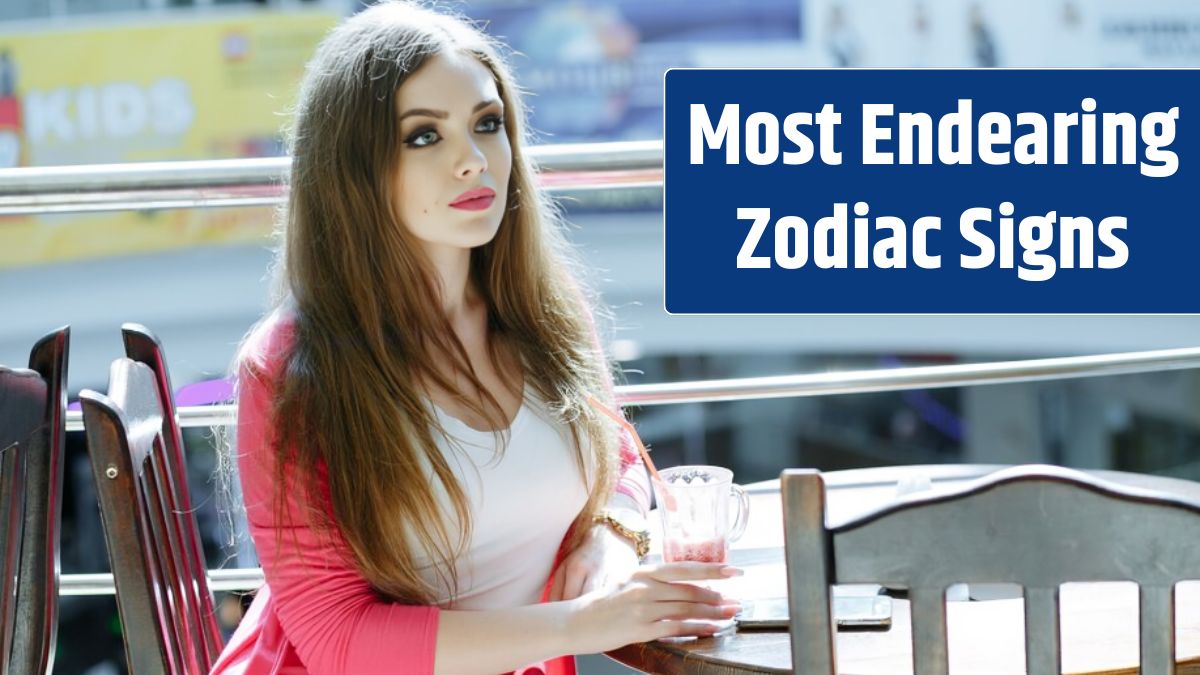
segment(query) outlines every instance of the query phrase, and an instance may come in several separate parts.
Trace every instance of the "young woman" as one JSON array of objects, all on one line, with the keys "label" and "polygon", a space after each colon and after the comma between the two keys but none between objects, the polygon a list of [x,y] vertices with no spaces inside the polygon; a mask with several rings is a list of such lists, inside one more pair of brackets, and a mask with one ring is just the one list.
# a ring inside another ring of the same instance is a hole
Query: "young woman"
[{"label": "young woman", "polygon": [[710,620],[729,618],[737,607],[694,583],[739,573],[719,564],[690,563],[637,567],[649,487],[641,463],[610,421],[587,404],[590,395],[612,406],[611,380],[581,288],[569,271],[558,225],[523,151],[524,115],[516,86],[496,47],[469,23],[408,4],[386,1],[349,18],[326,38],[306,71],[289,143],[293,159],[279,268],[280,304],[250,335],[239,358],[237,461],[250,528],[267,580],[214,670],[220,673],[573,673],[571,654],[595,652],[666,636],[710,634]]}]

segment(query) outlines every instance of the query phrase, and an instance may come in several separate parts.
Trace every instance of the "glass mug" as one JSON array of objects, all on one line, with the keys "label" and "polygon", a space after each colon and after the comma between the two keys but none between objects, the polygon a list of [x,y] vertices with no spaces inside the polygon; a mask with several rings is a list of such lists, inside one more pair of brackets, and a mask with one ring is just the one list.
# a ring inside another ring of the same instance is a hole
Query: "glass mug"
[{"label": "glass mug", "polygon": [[[662,519],[662,549],[664,562],[692,561],[705,562],[728,562],[728,544],[736,540],[744,533],[749,513],[749,499],[742,487],[732,482],[733,475],[730,470],[721,467],[692,465],[660,470],[658,479],[652,479],[657,498],[657,506]],[[737,505],[731,519],[730,504]]]}]

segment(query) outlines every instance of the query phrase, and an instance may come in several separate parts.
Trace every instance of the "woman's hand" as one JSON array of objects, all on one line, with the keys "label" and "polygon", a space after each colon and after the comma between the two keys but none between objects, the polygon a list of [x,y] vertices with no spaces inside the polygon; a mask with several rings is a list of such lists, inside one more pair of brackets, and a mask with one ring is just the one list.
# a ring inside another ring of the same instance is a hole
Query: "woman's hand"
[{"label": "woman's hand", "polygon": [[563,559],[556,571],[548,601],[571,600],[628,578],[638,567],[638,560],[633,542],[616,533],[612,528],[600,522],[591,528],[580,545]]},{"label": "woman's hand", "polygon": [[720,627],[709,622],[731,619],[741,607],[737,603],[726,600],[717,592],[689,583],[722,579],[740,575],[742,570],[719,563],[681,562],[642,567],[613,588],[594,591],[569,602],[570,608],[567,632],[578,644],[572,644],[574,653],[590,653],[611,650],[628,644],[676,636],[710,636]]}]

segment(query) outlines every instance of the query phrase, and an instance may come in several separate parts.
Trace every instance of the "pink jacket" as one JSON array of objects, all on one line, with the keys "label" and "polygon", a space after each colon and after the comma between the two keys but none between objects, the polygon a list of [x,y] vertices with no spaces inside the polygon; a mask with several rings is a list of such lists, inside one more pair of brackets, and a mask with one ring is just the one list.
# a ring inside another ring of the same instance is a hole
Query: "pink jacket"
[{"label": "pink jacket", "polygon": [[[250,532],[257,549],[267,580],[214,667],[212,673],[256,675],[294,674],[433,673],[439,613],[439,607],[403,605],[380,599],[353,565],[351,551],[342,537],[312,530],[295,493],[289,495],[283,520],[277,520],[273,498],[274,455],[269,426],[272,395],[271,383],[292,345],[294,324],[287,319],[275,319],[260,332],[255,354],[265,376],[256,377],[241,371],[239,381],[237,442],[240,475]],[[646,507],[650,501],[638,452],[627,442],[622,444],[620,478],[616,489]],[[567,656],[521,669],[518,674],[575,675],[573,656]],[[277,546],[276,536],[282,528],[282,546]]]}]

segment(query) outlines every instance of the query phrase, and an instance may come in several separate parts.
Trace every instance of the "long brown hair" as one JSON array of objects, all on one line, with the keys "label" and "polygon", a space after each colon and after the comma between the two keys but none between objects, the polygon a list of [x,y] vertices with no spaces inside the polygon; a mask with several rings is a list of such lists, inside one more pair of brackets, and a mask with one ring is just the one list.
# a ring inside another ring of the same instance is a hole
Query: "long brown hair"
[{"label": "long brown hair", "polygon": [[[578,464],[589,482],[590,498],[574,524],[567,549],[575,546],[615,481],[616,431],[585,402],[589,393],[611,405],[609,364],[598,346],[586,294],[573,274],[558,212],[540,191],[531,164],[522,152],[527,132],[520,94],[497,45],[465,20],[405,2],[386,1],[345,20],[325,38],[306,70],[288,139],[292,159],[290,195],[280,217],[281,247],[277,258],[278,306],[294,314],[294,344],[274,384],[273,430],[276,456],[276,509],[282,514],[285,497],[297,479],[318,524],[341,534],[353,552],[355,564],[380,594],[397,601],[428,604],[435,598],[417,572],[413,545],[427,551],[450,588],[455,589],[454,563],[470,539],[471,518],[465,494],[434,441],[441,429],[428,404],[427,383],[444,391],[497,428],[504,426],[503,410],[481,384],[443,311],[434,270],[392,208],[401,143],[394,105],[398,88],[432,56],[451,49],[471,54],[491,71],[504,104],[504,126],[513,152],[506,211],[494,240],[471,251],[471,278],[486,304],[490,346],[494,361],[502,347],[522,366],[526,380],[557,420],[571,428]],[[443,513],[437,497],[438,486],[448,495],[453,512]],[[333,519],[322,509],[326,479]],[[435,360],[450,363],[450,374],[430,366]],[[456,375],[470,385],[466,391],[455,385]]]}]

